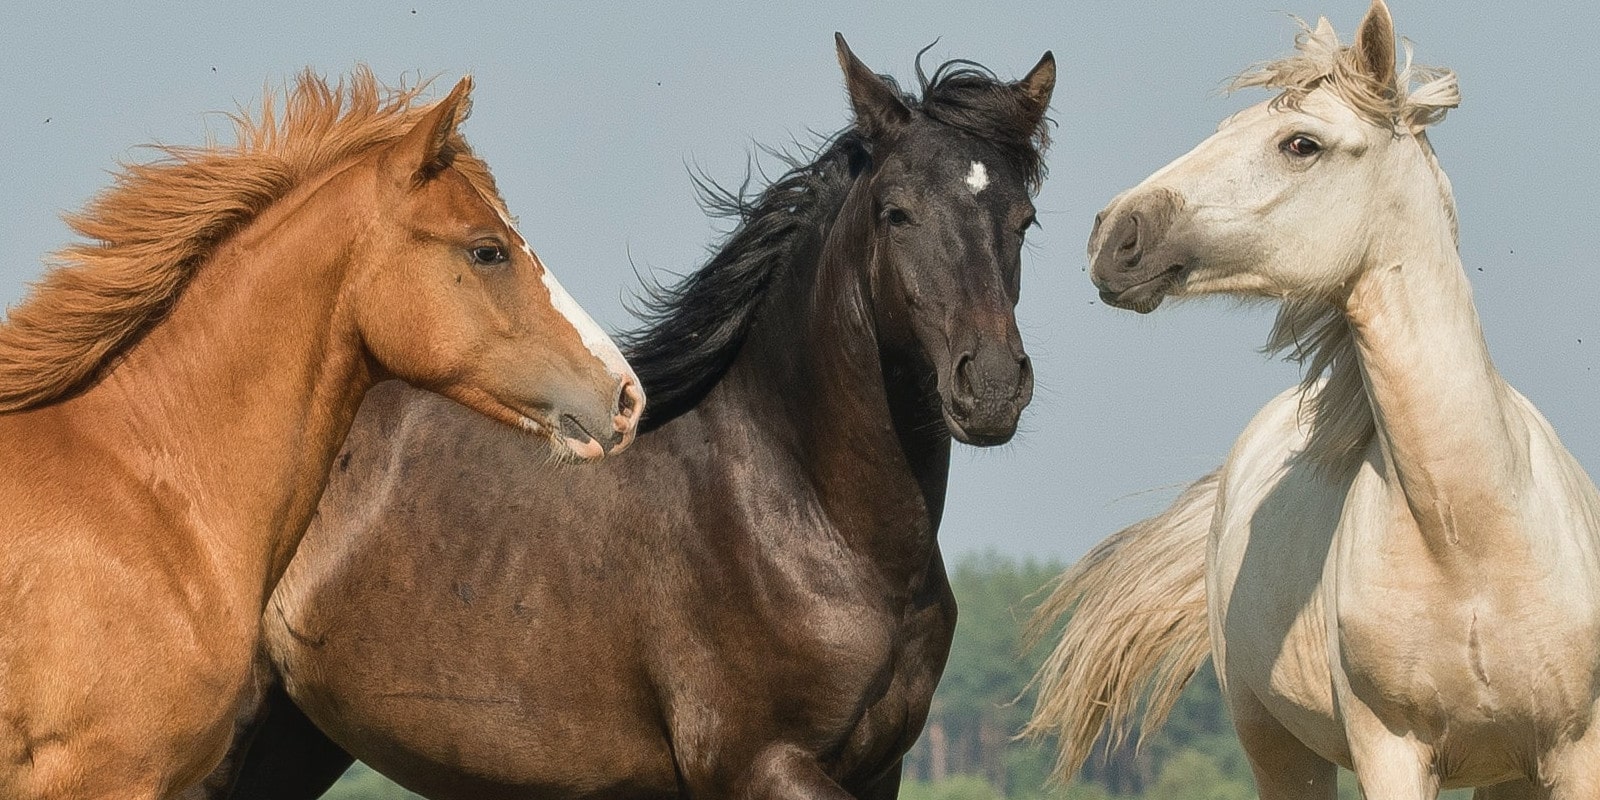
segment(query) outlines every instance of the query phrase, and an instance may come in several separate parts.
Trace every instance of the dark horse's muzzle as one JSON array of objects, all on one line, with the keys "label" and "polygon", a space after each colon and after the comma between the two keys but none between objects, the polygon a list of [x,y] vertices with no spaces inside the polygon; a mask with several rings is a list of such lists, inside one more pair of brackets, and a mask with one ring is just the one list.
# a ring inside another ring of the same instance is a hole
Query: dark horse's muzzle
[{"label": "dark horse's muzzle", "polygon": [[1117,307],[1148,313],[1158,307],[1165,295],[1183,278],[1190,260],[1173,245],[1168,235],[1183,204],[1181,197],[1168,190],[1155,188],[1114,203],[1098,216],[1090,240],[1091,277],[1104,302]]},{"label": "dark horse's muzzle", "polygon": [[1004,444],[1015,434],[1020,415],[1031,399],[1033,388],[1033,373],[1030,360],[1023,350],[1019,337],[1007,337],[1006,341],[982,342],[956,356],[951,373],[950,387],[945,405],[948,426],[956,439],[970,445],[985,446]]}]

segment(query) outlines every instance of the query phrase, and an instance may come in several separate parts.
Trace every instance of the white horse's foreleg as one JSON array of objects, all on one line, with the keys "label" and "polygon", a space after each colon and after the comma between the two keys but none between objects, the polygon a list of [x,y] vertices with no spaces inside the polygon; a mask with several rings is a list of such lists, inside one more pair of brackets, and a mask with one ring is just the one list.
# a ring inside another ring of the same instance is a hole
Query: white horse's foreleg
[{"label": "white horse's foreleg", "polygon": [[1366,705],[1352,697],[1344,703],[1346,735],[1351,749],[1352,766],[1366,800],[1436,800],[1439,792],[1439,778],[1432,768],[1432,756],[1419,742],[1393,734]]},{"label": "white horse's foreleg", "polygon": [[1310,750],[1274,719],[1254,696],[1245,690],[1229,698],[1229,705],[1238,734],[1253,771],[1260,800],[1335,800],[1337,793],[1337,770],[1334,764],[1325,760]]},{"label": "white horse's foreleg", "polygon": [[1552,786],[1547,796],[1552,800],[1591,800],[1600,796],[1600,727],[1591,722],[1582,738],[1559,749],[1550,761],[1547,775]]}]

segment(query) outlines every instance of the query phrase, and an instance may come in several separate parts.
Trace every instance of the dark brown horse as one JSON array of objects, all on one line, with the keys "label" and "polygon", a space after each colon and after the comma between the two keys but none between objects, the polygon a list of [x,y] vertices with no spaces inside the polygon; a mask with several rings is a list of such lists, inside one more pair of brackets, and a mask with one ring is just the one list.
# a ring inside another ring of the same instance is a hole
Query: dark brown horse
[{"label": "dark brown horse", "polygon": [[[265,623],[284,690],[262,715],[234,797],[315,797],[355,755],[412,789],[436,798],[535,797],[895,797],[902,756],[918,735],[947,655],[956,613],[936,538],[945,495],[951,438],[983,446],[1007,442],[1032,391],[1032,373],[1014,320],[1024,234],[1032,223],[1055,63],[1048,53],[1022,81],[1004,84],[970,63],[945,64],[913,99],[867,69],[838,41],[856,124],[753,198],[726,196],[741,224],[706,267],[651,301],[647,329],[631,337],[630,358],[651,398],[647,427],[628,457],[581,470],[551,468],[514,437],[449,403],[393,383],[373,391],[336,466],[316,523],[276,593]],[[318,735],[287,697],[327,734]]]}]

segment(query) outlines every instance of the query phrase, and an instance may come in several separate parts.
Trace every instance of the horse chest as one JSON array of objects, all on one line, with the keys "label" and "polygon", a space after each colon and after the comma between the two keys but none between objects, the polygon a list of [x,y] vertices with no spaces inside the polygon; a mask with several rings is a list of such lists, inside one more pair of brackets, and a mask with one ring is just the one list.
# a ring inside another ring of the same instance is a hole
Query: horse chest
[{"label": "horse chest", "polygon": [[1372,708],[1380,717],[1441,736],[1472,731],[1475,739],[1516,741],[1527,729],[1559,729],[1588,720],[1600,687],[1593,665],[1600,646],[1595,610],[1568,596],[1537,591],[1537,586],[1504,595],[1453,591],[1431,584],[1404,591],[1378,585],[1338,598],[1338,629],[1335,656],[1355,699]]},{"label": "horse chest", "polygon": [[[675,729],[672,735],[681,758],[689,748],[721,756],[702,765],[706,771],[740,770],[754,752],[776,744],[801,747],[847,789],[862,790],[902,756],[920,731],[948,650],[955,609],[946,589],[931,597],[891,601],[881,589],[859,584],[792,596],[782,613],[760,616],[759,631],[746,628],[756,619],[727,620],[737,639],[714,649],[723,654],[742,652],[739,642],[761,641],[761,659],[714,674],[687,702],[717,710],[711,727],[702,716],[684,716],[693,724]],[[851,572],[836,563],[834,571]]]},{"label": "horse chest", "polygon": [[1345,482],[1325,483],[1314,473],[1240,470],[1232,475],[1231,502],[1223,505],[1214,543],[1212,604],[1222,638],[1218,648],[1219,665],[1230,682],[1253,693],[1303,742],[1333,762],[1349,764],[1350,733],[1342,722],[1356,705],[1368,709],[1391,730],[1407,730],[1432,743],[1445,764],[1473,764],[1492,773],[1529,754],[1529,730],[1583,729],[1600,691],[1593,664],[1600,647],[1600,615],[1587,590],[1588,561],[1578,553],[1561,553],[1556,545],[1530,545],[1523,554],[1503,549],[1477,572],[1463,569],[1464,557],[1442,559],[1419,536],[1376,472],[1368,467]]},{"label": "horse chest", "polygon": [[1594,658],[1600,651],[1600,611],[1587,588],[1594,581],[1584,573],[1582,553],[1564,552],[1566,538],[1513,520],[1493,532],[1502,544],[1488,559],[1473,551],[1471,535],[1488,536],[1484,530],[1466,530],[1462,543],[1444,547],[1424,540],[1398,501],[1359,484],[1340,531],[1329,587],[1338,627],[1337,656],[1353,690],[1425,729],[1476,724],[1498,725],[1559,724],[1589,715],[1597,691]]}]

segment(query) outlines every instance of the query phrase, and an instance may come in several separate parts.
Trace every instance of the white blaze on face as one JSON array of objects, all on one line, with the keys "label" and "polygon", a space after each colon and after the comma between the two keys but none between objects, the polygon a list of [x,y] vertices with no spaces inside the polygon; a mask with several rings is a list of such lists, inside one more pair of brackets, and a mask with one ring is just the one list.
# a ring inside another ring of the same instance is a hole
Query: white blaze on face
[{"label": "white blaze on face", "polygon": [[613,377],[634,376],[633,372],[618,348],[610,338],[558,282],[552,273],[541,261],[505,214],[501,211],[500,216],[507,229],[517,240],[523,250],[541,271],[541,279],[549,293],[552,307],[566,319],[578,333],[584,345],[596,358],[602,362]]},{"label": "white blaze on face", "polygon": [[578,332],[584,344],[595,357],[605,364],[609,372],[616,377],[633,374],[631,369],[615,344],[560,284],[548,268],[543,268],[542,280],[550,294],[552,306],[567,319]]},{"label": "white blaze on face", "polygon": [[969,172],[964,181],[972,193],[976,195],[985,189],[989,184],[986,166],[982,162],[973,161]]}]

